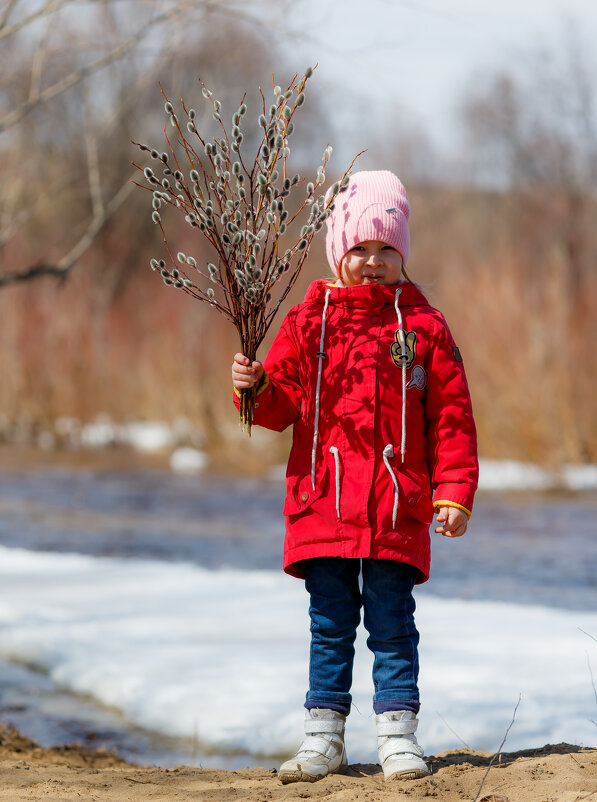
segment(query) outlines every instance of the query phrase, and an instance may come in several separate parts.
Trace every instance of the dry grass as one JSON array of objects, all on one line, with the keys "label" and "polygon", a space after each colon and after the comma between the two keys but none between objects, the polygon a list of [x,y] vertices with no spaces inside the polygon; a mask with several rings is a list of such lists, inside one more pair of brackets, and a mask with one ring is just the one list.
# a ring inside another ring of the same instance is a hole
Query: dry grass
[{"label": "dry grass", "polygon": [[[411,274],[445,314],[463,353],[476,414],[482,456],[525,459],[546,463],[597,461],[597,406],[594,402],[597,329],[596,235],[585,225],[581,259],[573,255],[566,239],[567,211],[565,200],[551,204],[547,218],[531,199],[450,191],[411,190],[413,205]],[[237,334],[225,319],[173,290],[166,290],[148,269],[146,256],[127,243],[125,227],[101,242],[86,268],[60,287],[49,280],[0,292],[0,410],[11,422],[25,417],[44,426],[65,414],[88,421],[103,411],[119,421],[127,418],[173,420],[182,415],[196,422],[223,454],[228,443],[233,460],[239,449],[237,415],[231,404],[230,364],[237,347]],[[308,264],[284,308],[300,300],[309,281],[328,273],[321,236],[314,243]],[[116,264],[118,252],[124,254],[131,277],[119,283],[102,265]],[[287,441],[282,439],[271,460],[282,460]],[[265,355],[271,332],[259,355]]]}]

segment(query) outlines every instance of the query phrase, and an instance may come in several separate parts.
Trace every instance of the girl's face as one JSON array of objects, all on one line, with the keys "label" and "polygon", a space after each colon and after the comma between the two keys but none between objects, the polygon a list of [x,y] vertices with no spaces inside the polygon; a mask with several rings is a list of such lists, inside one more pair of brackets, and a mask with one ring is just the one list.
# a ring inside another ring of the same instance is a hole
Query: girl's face
[{"label": "girl's face", "polygon": [[391,285],[399,283],[403,262],[401,254],[391,246],[381,241],[371,240],[360,243],[347,252],[340,263],[339,275],[345,286],[349,287],[364,284],[374,284]]}]

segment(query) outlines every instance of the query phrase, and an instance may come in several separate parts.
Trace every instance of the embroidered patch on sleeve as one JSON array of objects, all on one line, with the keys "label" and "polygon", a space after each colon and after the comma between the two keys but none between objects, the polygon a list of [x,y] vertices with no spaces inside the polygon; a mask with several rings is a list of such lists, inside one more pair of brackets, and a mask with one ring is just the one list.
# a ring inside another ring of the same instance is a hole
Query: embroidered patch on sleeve
[{"label": "embroidered patch on sleeve", "polygon": [[463,361],[459,348],[455,345],[452,346],[452,347],[454,359],[458,362],[462,362]]}]

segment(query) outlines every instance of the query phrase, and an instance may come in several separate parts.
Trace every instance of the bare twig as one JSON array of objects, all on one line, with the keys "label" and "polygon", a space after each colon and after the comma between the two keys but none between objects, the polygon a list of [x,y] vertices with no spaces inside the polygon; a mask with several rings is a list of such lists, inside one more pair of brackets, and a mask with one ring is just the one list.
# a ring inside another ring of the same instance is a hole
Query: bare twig
[{"label": "bare twig", "polygon": [[501,754],[510,731],[514,723],[519,705],[521,701],[521,696],[520,694],[518,700],[515,706],[511,722],[507,728],[501,743],[498,749],[489,762],[488,767],[483,777],[476,795],[472,802],[477,802],[480,796],[483,787],[494,762]]},{"label": "bare twig", "polygon": [[453,734],[467,749],[472,749],[458,734],[448,723],[444,717],[436,710],[436,713],[440,718],[445,725]]},{"label": "bare twig", "polygon": [[41,42],[36,49],[31,62],[31,74],[29,91],[27,101],[27,103],[34,103],[37,97],[39,97],[42,74],[42,67],[47,51],[45,47],[45,42]]},{"label": "bare twig", "polygon": [[33,204],[29,207],[21,210],[17,213],[12,214],[4,212],[2,216],[7,222],[1,224],[0,231],[0,248],[2,248],[14,235],[18,229],[32,214],[33,208]]},{"label": "bare twig", "polygon": [[45,89],[34,97],[19,105],[0,119],[0,133],[15,125],[38,106],[51,100],[82,82],[95,73],[124,57],[157,26],[184,12],[182,9],[176,8],[170,11],[156,16],[143,26],[133,35],[117,46],[110,50],[101,57],[90,63],[71,72]]},{"label": "bare twig", "polygon": [[592,687],[594,692],[596,702],[597,704],[597,687],[596,687],[594,678],[590,661],[590,657],[588,653],[589,652],[586,652],[587,662],[587,664],[591,680]]},{"label": "bare twig", "polygon": [[[15,202],[10,207],[3,210],[2,219],[0,223],[0,249],[6,244],[27,221],[31,219],[39,206],[50,197],[58,195],[71,185],[72,179],[68,176],[59,183],[41,188],[34,199],[18,212],[14,210]],[[17,185],[18,175],[3,191],[4,196],[14,195],[18,196]],[[7,196],[1,199],[9,206]]]},{"label": "bare twig", "polygon": [[445,802],[445,798],[440,787],[438,785],[432,778],[431,776],[427,778],[427,781],[432,787],[435,791],[437,796],[439,796],[440,800],[440,802]]},{"label": "bare twig", "polygon": [[39,264],[20,271],[10,272],[0,275],[0,287],[6,286],[10,284],[20,283],[44,276],[52,276],[58,278],[63,278],[76,266],[79,260],[91,245],[101,229],[114,213],[122,206],[132,189],[131,179],[127,180],[103,208],[103,213],[91,219],[83,235],[67,254],[54,265]]},{"label": "bare twig", "polygon": [[69,4],[73,0],[50,0],[35,11],[7,28],[5,24],[11,12],[17,4],[18,0],[13,0],[8,5],[3,14],[0,24],[0,41],[19,32],[21,30],[42,17],[58,12],[61,8]]},{"label": "bare twig", "polygon": [[[32,71],[32,90],[27,100],[14,108],[0,119],[0,133],[15,125],[38,106],[56,97],[84,81],[92,75],[113,63],[119,61],[142,41],[157,27],[178,17],[185,17],[193,7],[208,14],[218,13],[260,27],[259,16],[227,0],[201,0],[191,3],[182,1],[173,3],[170,8],[153,16],[131,36],[96,60],[71,72],[42,91],[33,91],[36,86],[35,74],[36,65],[34,60]],[[77,5],[73,0],[50,0],[33,12],[10,26],[6,25],[10,12],[17,6],[17,0],[11,0],[0,18],[0,41],[16,34],[41,18],[53,16],[69,5]]]},{"label": "bare twig", "polygon": [[5,8],[0,16],[0,32],[2,32],[5,27],[9,17],[11,13],[16,6],[19,0],[9,0],[6,4]]},{"label": "bare twig", "polygon": [[[590,657],[588,652],[586,652],[587,664],[590,676],[591,682],[595,697],[596,702],[597,704],[597,689],[590,661]],[[580,627],[577,628],[588,637],[597,642],[597,638],[592,635],[584,630]],[[592,723],[594,723],[597,727],[597,721],[591,719]]]},{"label": "bare twig", "polygon": [[97,140],[95,132],[95,128],[91,120],[91,111],[88,99],[87,93],[85,93],[85,101],[84,105],[85,113],[84,117],[85,121],[85,139],[87,160],[89,188],[92,206],[93,219],[102,219],[105,215],[101,187],[101,181]]},{"label": "bare twig", "polygon": [[124,776],[123,778],[128,781],[139,784],[152,784],[154,783],[150,780],[142,780],[138,779],[128,776]]}]

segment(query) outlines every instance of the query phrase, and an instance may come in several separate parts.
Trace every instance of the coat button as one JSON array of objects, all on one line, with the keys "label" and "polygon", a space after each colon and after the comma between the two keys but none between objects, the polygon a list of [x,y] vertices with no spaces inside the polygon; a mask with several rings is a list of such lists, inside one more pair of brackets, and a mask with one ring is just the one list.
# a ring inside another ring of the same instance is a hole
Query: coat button
[{"label": "coat button", "polygon": [[376,315],[375,314],[372,318],[372,323],[376,324],[380,323],[380,316]]},{"label": "coat button", "polygon": [[301,496],[301,501],[304,502],[308,501],[309,497],[309,493],[307,492],[303,492]]},{"label": "coat button", "polygon": [[415,506],[417,502],[417,498],[415,496],[411,496],[408,500],[408,504],[411,508]]}]

